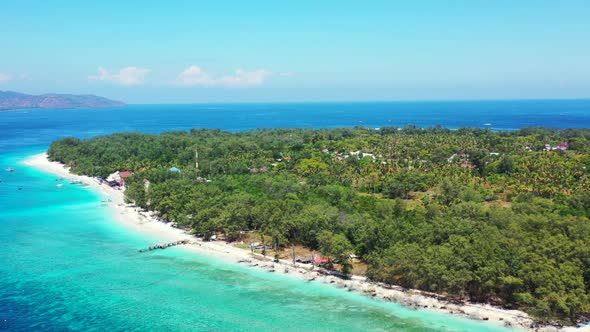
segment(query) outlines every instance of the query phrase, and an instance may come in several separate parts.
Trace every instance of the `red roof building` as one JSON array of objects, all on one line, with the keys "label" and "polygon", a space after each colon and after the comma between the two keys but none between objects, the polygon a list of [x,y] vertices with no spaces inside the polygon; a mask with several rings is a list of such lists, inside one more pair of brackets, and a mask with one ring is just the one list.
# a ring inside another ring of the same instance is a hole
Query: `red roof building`
[{"label": "red roof building", "polygon": [[329,257],[317,256],[318,257],[314,257],[314,263],[317,264],[323,264],[328,263],[332,260]]},{"label": "red roof building", "polygon": [[126,184],[125,183],[125,179],[132,176],[133,174],[134,173],[127,171],[123,171],[125,172],[119,172],[119,174],[118,174],[120,178],[119,183],[122,185]]},{"label": "red roof building", "polygon": [[125,172],[120,172],[119,175],[121,178],[125,178],[129,177],[133,175],[133,173],[128,171],[123,171]]},{"label": "red roof building", "polygon": [[476,166],[472,164],[464,163],[463,163],[459,166],[463,168],[468,168],[472,169],[476,168]]}]

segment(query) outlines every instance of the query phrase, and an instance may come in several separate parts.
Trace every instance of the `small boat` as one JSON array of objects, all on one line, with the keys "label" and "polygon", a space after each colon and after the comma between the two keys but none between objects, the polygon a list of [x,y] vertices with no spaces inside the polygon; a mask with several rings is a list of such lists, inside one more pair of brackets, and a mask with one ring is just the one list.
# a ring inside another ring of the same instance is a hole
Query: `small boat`
[{"label": "small boat", "polygon": [[14,172],[14,168],[9,167],[9,168],[6,169],[7,172]]},{"label": "small boat", "polygon": [[61,188],[65,185],[63,184],[57,184],[56,186],[57,188]]},{"label": "small boat", "polygon": [[61,177],[58,178],[57,177],[55,181],[61,181],[64,179]]},{"label": "small boat", "polygon": [[82,181],[78,180],[72,180],[71,179],[70,184],[82,184]]}]

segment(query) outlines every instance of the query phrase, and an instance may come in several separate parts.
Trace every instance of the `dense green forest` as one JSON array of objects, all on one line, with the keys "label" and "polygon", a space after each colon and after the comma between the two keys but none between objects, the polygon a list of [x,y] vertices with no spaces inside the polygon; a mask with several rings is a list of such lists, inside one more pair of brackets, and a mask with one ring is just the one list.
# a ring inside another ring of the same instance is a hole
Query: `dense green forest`
[{"label": "dense green forest", "polygon": [[[354,252],[368,264],[367,277],[379,281],[440,293],[458,299],[493,302],[511,308],[520,308],[538,317],[573,321],[590,313],[590,130],[529,128],[506,132],[473,129],[408,128],[277,129],[232,133],[219,130],[194,129],[188,132],[170,132],[161,134],[121,133],[84,140],[67,138],[54,142],[49,149],[49,159],[69,165],[74,173],[105,176],[116,170],[129,170],[135,173],[127,182],[126,198],[140,207],[159,212],[162,218],[191,227],[200,235],[224,234],[228,242],[239,238],[241,231],[256,231],[278,246],[301,245],[318,250],[334,258],[346,273],[350,270],[348,255]],[[198,146],[199,168],[195,169],[195,150]],[[170,172],[169,167],[179,167],[180,172]]]}]

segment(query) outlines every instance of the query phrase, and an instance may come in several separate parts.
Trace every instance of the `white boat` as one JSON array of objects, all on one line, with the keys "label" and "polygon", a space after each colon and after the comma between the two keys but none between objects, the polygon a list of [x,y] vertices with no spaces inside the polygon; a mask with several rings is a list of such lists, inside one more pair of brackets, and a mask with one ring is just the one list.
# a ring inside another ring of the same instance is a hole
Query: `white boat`
[{"label": "white boat", "polygon": [[57,188],[61,188],[65,185],[63,184],[57,184],[56,186]]},{"label": "white boat", "polygon": [[14,169],[10,167],[5,170],[8,172],[14,172]]}]

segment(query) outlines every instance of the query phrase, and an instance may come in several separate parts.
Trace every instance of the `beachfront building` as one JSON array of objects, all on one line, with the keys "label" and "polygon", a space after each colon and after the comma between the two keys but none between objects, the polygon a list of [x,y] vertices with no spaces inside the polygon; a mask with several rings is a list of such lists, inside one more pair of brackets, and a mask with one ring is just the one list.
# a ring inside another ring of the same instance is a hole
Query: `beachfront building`
[{"label": "beachfront building", "polygon": [[326,264],[331,262],[331,258],[322,256],[315,256],[314,259],[314,263],[315,265],[319,265]]},{"label": "beachfront building", "polygon": [[133,173],[129,171],[125,171],[121,172],[117,171],[108,176],[106,179],[107,182],[112,185],[117,184],[120,186],[124,186],[125,182],[126,179],[134,175],[133,174]]}]

